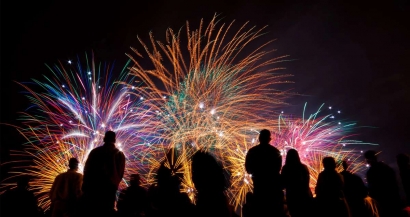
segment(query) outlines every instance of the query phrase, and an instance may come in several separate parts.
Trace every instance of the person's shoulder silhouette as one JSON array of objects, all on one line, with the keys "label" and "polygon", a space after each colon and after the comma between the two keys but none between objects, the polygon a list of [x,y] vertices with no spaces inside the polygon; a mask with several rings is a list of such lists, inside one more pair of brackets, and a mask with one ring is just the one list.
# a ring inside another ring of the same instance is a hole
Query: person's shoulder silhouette
[{"label": "person's shoulder silhouette", "polygon": [[223,191],[227,188],[227,184],[222,166],[217,162],[213,156],[206,152],[202,151],[198,151],[193,155],[192,160],[192,178],[196,188],[199,191]]},{"label": "person's shoulder silhouette", "polygon": [[[92,150],[89,155],[84,168],[84,180],[83,191],[86,191],[88,187],[93,188],[92,186],[98,186],[95,184],[106,184],[114,186],[117,188],[124,174],[125,164],[125,157],[122,151],[115,147],[116,137],[115,132],[111,131],[106,131],[104,138],[104,143],[103,145]],[[98,183],[94,183],[97,181]]]},{"label": "person's shoulder silhouette", "polygon": [[128,187],[120,193],[119,198],[117,204],[117,209],[120,216],[142,216],[146,215],[149,205],[148,199],[147,190],[140,185],[141,181],[140,174],[132,174],[130,178],[130,186]]},{"label": "person's shoulder silhouette", "polygon": [[336,170],[336,163],[334,158],[332,157],[327,157],[323,158],[322,162],[324,169],[319,175],[316,187],[316,192],[317,198],[322,199],[334,199],[339,198],[342,196],[343,188],[343,178]]},{"label": "person's shoulder silhouette", "polygon": [[164,160],[160,166],[157,170],[155,178],[157,183],[156,187],[150,188],[150,195],[152,199],[154,210],[154,216],[190,216],[192,211],[192,206],[191,202],[186,200],[187,195],[180,192],[180,188],[182,177],[180,177],[180,174],[175,174],[172,169],[168,167],[165,163],[168,160]]},{"label": "person's shoulder silhouette", "polygon": [[223,167],[216,160],[212,155],[206,152],[202,151],[198,151],[193,155],[192,160],[192,179],[194,183],[195,187],[197,191],[197,201],[196,205],[197,209],[197,216],[205,216],[226,217],[230,216],[230,211],[227,200],[226,196],[224,192],[228,185],[224,173]]},{"label": "person's shoulder silhouette", "polygon": [[116,134],[112,131],[106,131],[104,138],[104,142],[103,146],[98,147],[92,150],[89,155],[85,164],[82,189],[84,196],[84,200],[89,204],[84,207],[87,212],[92,212],[92,215],[98,215],[98,213],[115,213],[114,205],[115,207],[116,194],[119,184],[122,180],[125,168],[125,158],[124,153],[115,147],[116,139]]},{"label": "person's shoulder silhouette", "polygon": [[350,216],[350,212],[343,193],[343,177],[336,170],[336,163],[334,157],[324,157],[322,162],[324,169],[319,175],[316,186],[315,190],[316,194],[316,198],[319,206],[317,208],[318,216],[329,216],[348,217]]},{"label": "person's shoulder silhouette", "polygon": [[[378,161],[376,152],[372,150],[370,150],[365,152],[365,157],[367,161],[367,162],[370,166],[369,170],[367,172],[367,177],[369,185],[369,190],[383,191],[393,193],[395,193],[390,191],[394,188],[398,188],[398,184],[396,178],[395,172],[391,167],[384,163],[380,161]],[[391,187],[392,189],[388,190],[386,189]]]},{"label": "person's shoulder silhouette", "polygon": [[385,216],[391,215],[392,216],[397,215],[400,209],[401,201],[398,184],[395,171],[391,167],[386,164],[377,160],[377,151],[371,150],[365,152],[364,156],[366,160],[370,167],[366,174],[368,183],[369,195],[377,201],[379,205],[380,215]]},{"label": "person's shoulder silhouette", "polygon": [[283,189],[281,181],[280,172],[282,165],[282,158],[278,149],[268,143],[271,141],[271,134],[269,130],[265,129],[261,131],[260,130],[259,139],[260,144],[250,149],[247,154],[245,160],[245,168],[247,173],[252,177],[253,185],[253,190],[255,202],[252,211],[252,215],[257,216],[263,215],[280,216],[286,215],[284,207],[284,198]]},{"label": "person's shoulder silhouette", "polygon": [[81,190],[82,180],[82,174],[77,172],[78,168],[79,162],[76,158],[71,158],[69,161],[69,170],[65,172],[58,175],[55,179],[53,183],[50,191],[51,209],[52,216],[62,216],[60,215],[72,216],[76,214],[78,207],[78,203],[80,198],[82,194]]},{"label": "person's shoulder silhouette", "polygon": [[2,196],[2,203],[1,212],[2,216],[38,216],[39,214],[38,209],[37,200],[34,195],[29,189],[29,184],[30,178],[26,176],[22,176],[18,178],[16,187],[5,192]]},{"label": "person's shoulder silhouette", "polygon": [[309,171],[306,165],[302,164],[298,152],[294,149],[290,149],[286,155],[286,160],[285,164],[282,169],[282,183],[286,190],[286,196],[287,206],[290,213],[292,217],[309,216],[311,207],[311,201],[313,197],[309,186],[310,178]]},{"label": "person's shoulder silhouette", "polygon": [[245,168],[248,174],[252,174],[253,178],[259,176],[266,176],[275,175],[279,174],[281,167],[282,162],[282,158],[279,150],[275,147],[269,144],[271,140],[271,134],[269,130],[265,129],[260,131],[259,138],[260,144],[251,148],[248,152],[246,156],[245,163]]},{"label": "person's shoulder silhouette", "polygon": [[362,179],[357,175],[349,171],[348,170],[348,166],[349,166],[347,161],[343,161],[342,163],[343,171],[339,173],[343,176],[344,186],[344,192],[346,197],[348,201],[353,199],[354,200],[360,200],[364,199],[367,195],[367,189]]}]

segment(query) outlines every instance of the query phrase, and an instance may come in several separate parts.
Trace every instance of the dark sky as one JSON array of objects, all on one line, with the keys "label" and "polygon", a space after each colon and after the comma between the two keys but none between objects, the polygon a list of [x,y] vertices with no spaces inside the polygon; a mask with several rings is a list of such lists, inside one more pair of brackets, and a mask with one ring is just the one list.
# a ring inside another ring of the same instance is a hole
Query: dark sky
[{"label": "dark sky", "polygon": [[[287,69],[282,73],[292,73],[295,83],[283,87],[307,95],[289,98],[288,102],[292,105],[286,111],[302,113],[302,103],[308,102],[309,108],[316,109],[322,102],[341,110],[344,119],[357,121],[359,125],[377,127],[358,130],[358,139],[380,144],[381,158],[393,164],[395,155],[400,152],[410,152],[410,69],[410,1],[373,1],[369,2],[357,1],[318,1],[314,3],[306,3],[312,1],[208,1],[201,3],[197,1],[113,1],[109,3],[94,0],[84,1],[77,0],[65,1],[2,1],[1,22],[1,122],[16,124],[17,113],[28,107],[27,99],[21,94],[23,89],[12,81],[24,82],[50,73],[44,64],[53,64],[60,60],[64,61],[93,50],[99,59],[107,61],[116,60],[119,65],[124,64],[128,58],[124,54],[130,52],[129,46],[137,46],[137,34],[145,39],[149,31],[153,31],[157,37],[162,38],[167,27],[178,29],[184,25],[187,20],[196,25],[202,17],[208,22],[216,12],[228,23],[235,18],[239,24],[249,20],[251,25],[263,26],[269,25],[265,39],[278,39],[270,47],[279,50],[272,55],[289,54],[292,61],[279,64]],[[10,147],[18,147],[23,140],[13,128],[1,126],[1,156],[3,162],[8,159],[8,151]]]}]

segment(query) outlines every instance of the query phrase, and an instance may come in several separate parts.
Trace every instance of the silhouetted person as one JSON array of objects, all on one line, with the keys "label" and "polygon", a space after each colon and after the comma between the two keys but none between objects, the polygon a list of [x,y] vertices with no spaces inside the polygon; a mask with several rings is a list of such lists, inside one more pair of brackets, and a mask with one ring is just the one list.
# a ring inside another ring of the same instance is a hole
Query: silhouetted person
[{"label": "silhouetted person", "polygon": [[120,150],[115,147],[116,137],[115,133],[111,131],[106,131],[104,139],[104,145],[96,148],[91,151],[86,162],[84,169],[84,173],[82,189],[84,197],[85,215],[97,216],[98,215],[111,216],[115,213],[114,210],[117,188],[123,177],[125,166],[125,156]]},{"label": "silhouetted person", "polygon": [[379,212],[381,217],[398,216],[400,210],[401,204],[398,185],[396,178],[396,175],[393,169],[386,164],[377,160],[376,152],[371,150],[366,152],[365,152],[364,156],[370,166],[369,170],[367,172],[367,179],[369,192],[370,196],[376,200],[379,206]]},{"label": "silhouetted person", "polygon": [[77,172],[79,161],[75,158],[71,158],[69,161],[69,170],[57,176],[54,181],[52,187],[50,191],[51,209],[51,217],[66,217],[75,216],[77,209],[79,200],[82,194],[81,190],[83,175]]},{"label": "silhouetted person", "polygon": [[159,206],[158,208],[159,202],[159,188],[157,183],[153,183],[155,184],[150,185],[147,192],[148,193],[148,197],[149,205],[147,212],[147,216],[153,216],[155,217],[158,212]]},{"label": "silhouetted person", "polygon": [[336,171],[336,163],[333,157],[325,157],[322,162],[323,164],[324,170],[319,174],[315,190],[318,204],[317,211],[319,215],[325,217],[329,216],[336,217],[346,217],[350,216],[348,207],[344,197],[343,190],[344,185],[343,181],[343,177]]},{"label": "silhouetted person", "polygon": [[197,211],[195,216],[200,216],[205,217],[209,216],[222,217],[230,217],[229,205],[225,193],[227,187],[227,183],[222,166],[217,162],[213,156],[206,152],[198,151],[193,155],[192,160],[192,179],[194,184],[197,191],[196,200],[196,207]]},{"label": "silhouetted person", "polygon": [[245,166],[247,173],[252,175],[254,190],[253,189],[254,197],[253,216],[285,216],[284,205],[284,196],[280,179],[280,173],[282,162],[282,158],[278,149],[268,143],[271,141],[271,132],[265,129],[260,132],[259,137],[260,144],[251,148],[246,155]]},{"label": "silhouetted person", "polygon": [[29,178],[24,176],[18,178],[17,187],[13,189],[6,191],[1,197],[1,216],[8,217],[8,216],[12,217],[17,216],[38,216],[40,215],[37,203],[37,200],[32,192],[28,190],[29,186]]},{"label": "silhouetted person", "polygon": [[153,210],[150,215],[155,217],[176,216],[180,216],[185,217],[192,216],[192,212],[193,206],[187,194],[180,192],[180,188],[181,180],[179,176],[173,174],[172,170],[166,167],[164,161],[159,168],[156,177],[157,181],[157,185],[150,189],[150,193],[153,198]]},{"label": "silhouetted person", "polygon": [[409,206],[410,206],[410,160],[409,155],[405,154],[399,154],[397,157],[397,163],[399,168],[400,176],[403,187],[406,197],[406,205]]},{"label": "silhouetted person", "polygon": [[252,217],[252,213],[253,197],[253,193],[251,192],[247,192],[245,199],[245,204],[243,206],[242,211],[243,217]]},{"label": "silhouetted person", "polygon": [[340,174],[343,176],[344,182],[344,194],[351,213],[351,217],[378,217],[378,210],[376,205],[374,201],[368,195],[367,189],[362,179],[358,175],[354,174],[347,170],[348,169],[348,165],[347,161],[342,161],[343,170]]},{"label": "silhouetted person", "polygon": [[140,178],[139,174],[132,174],[130,181],[130,186],[123,191],[120,195],[117,205],[118,212],[121,217],[138,217],[145,216],[149,205],[148,195],[146,189],[140,186]]},{"label": "silhouetted person", "polygon": [[300,158],[298,153],[295,149],[291,149],[287,152],[285,164],[282,169],[282,178],[286,192],[286,199],[288,208],[290,213],[292,217],[309,216],[309,212],[311,208],[313,196],[309,186],[310,177],[309,172],[307,166],[301,163]]}]

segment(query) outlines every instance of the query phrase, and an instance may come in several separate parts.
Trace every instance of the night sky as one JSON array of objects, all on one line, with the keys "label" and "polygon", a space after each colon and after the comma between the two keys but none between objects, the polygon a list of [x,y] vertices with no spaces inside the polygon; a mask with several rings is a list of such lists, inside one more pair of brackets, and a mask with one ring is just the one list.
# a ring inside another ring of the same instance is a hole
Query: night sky
[{"label": "night sky", "polygon": [[[295,75],[290,79],[296,83],[280,86],[285,90],[289,90],[301,94],[287,99],[289,105],[283,111],[301,115],[304,103],[308,101],[308,108],[314,111],[322,102],[342,112],[337,118],[358,122],[358,125],[370,127],[358,129],[356,139],[381,144],[374,149],[383,151],[380,157],[394,167],[395,155],[401,152],[410,152],[410,63],[410,1],[373,1],[366,3],[359,1],[318,1],[312,4],[307,1],[217,1],[205,1],[201,3],[194,1],[138,1],[102,3],[102,1],[87,1],[73,0],[56,2],[52,1],[2,1],[1,38],[2,42],[1,75],[1,123],[17,124],[18,111],[23,111],[30,105],[22,93],[23,89],[13,81],[26,82],[33,78],[40,79],[42,74],[51,75],[45,64],[55,64],[58,60],[66,61],[93,50],[98,60],[116,62],[116,66],[121,66],[128,60],[124,53],[131,53],[130,46],[138,46],[137,35],[146,40],[149,32],[153,31],[157,39],[163,39],[167,27],[178,29],[184,26],[187,19],[194,27],[203,17],[207,23],[217,12],[224,22],[230,22],[234,19],[239,23],[250,21],[251,26],[255,25],[259,27],[268,26],[264,40],[278,39],[268,47],[277,50],[272,56],[291,55],[287,59],[292,60],[277,65],[287,69],[281,72]],[[12,127],[1,126],[1,162],[9,160],[9,148],[20,148],[24,140]]]}]

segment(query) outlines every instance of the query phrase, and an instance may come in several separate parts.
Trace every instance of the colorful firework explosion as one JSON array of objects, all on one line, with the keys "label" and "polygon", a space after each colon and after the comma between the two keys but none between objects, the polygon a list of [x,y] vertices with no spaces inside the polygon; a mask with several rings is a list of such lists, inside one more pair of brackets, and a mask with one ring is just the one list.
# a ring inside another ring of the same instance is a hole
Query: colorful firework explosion
[{"label": "colorful firework explosion", "polygon": [[[325,156],[333,156],[338,160],[348,158],[354,163],[350,165],[358,171],[362,168],[360,164],[355,162],[357,154],[343,145],[358,144],[365,144],[358,141],[346,139],[345,135],[355,124],[340,124],[329,121],[330,115],[317,118],[319,111],[308,118],[293,118],[274,112],[289,94],[273,89],[275,84],[288,82],[282,80],[286,75],[278,75],[273,64],[283,61],[285,56],[269,58],[270,52],[264,50],[271,41],[247,52],[254,39],[261,37],[263,28],[255,31],[255,27],[247,28],[245,23],[236,33],[229,31],[235,24],[219,24],[215,17],[204,29],[202,21],[198,30],[191,31],[187,22],[187,47],[181,46],[182,37],[180,32],[175,33],[171,28],[166,33],[166,43],[155,41],[152,33],[150,37],[152,50],[141,40],[140,41],[153,67],[146,69],[133,57],[129,55],[134,65],[130,69],[132,76],[128,76],[124,68],[116,82],[112,82],[112,74],[108,65],[95,66],[93,61],[83,66],[80,61],[68,72],[61,63],[52,70],[55,76],[44,83],[34,79],[35,84],[43,90],[39,93],[22,84],[29,92],[29,98],[35,107],[23,114],[22,121],[26,127],[18,129],[29,141],[28,147],[23,154],[34,157],[34,166],[26,167],[24,173],[36,177],[32,185],[40,197],[41,206],[45,208],[50,205],[47,194],[56,175],[66,170],[66,163],[70,157],[77,157],[83,165],[90,151],[102,142],[103,132],[107,130],[116,131],[118,144],[127,156],[126,176],[133,173],[141,173],[145,178],[148,185],[155,183],[155,172],[163,162],[175,174],[182,174],[182,191],[187,193],[194,201],[195,191],[191,178],[191,169],[190,158],[198,150],[207,150],[220,161],[231,174],[231,186],[228,192],[231,204],[240,207],[246,195],[252,188],[252,177],[245,172],[244,165],[247,150],[256,143],[258,131],[264,128],[273,128],[274,136],[272,143],[285,154],[290,147],[298,150],[302,160],[311,170],[311,186],[315,185],[316,179],[321,169],[321,159]],[[137,50],[133,49],[137,56],[144,57]],[[126,186],[126,182],[121,182],[122,187]],[[276,117],[280,118],[268,119],[264,117]],[[68,62],[73,67],[74,62]]]},{"label": "colorful firework explosion", "polygon": [[[201,20],[199,29],[192,31],[187,22],[187,37],[183,39],[180,32],[175,33],[171,28],[166,31],[166,43],[154,40],[154,34],[150,34],[152,50],[140,38],[139,40],[153,66],[149,70],[144,68],[132,55],[128,55],[135,65],[130,69],[135,78],[139,82],[134,92],[136,96],[145,100],[144,104],[156,111],[156,118],[150,122],[156,128],[149,136],[156,139],[156,144],[162,144],[164,154],[168,148],[175,148],[180,155],[177,162],[184,174],[183,191],[192,195],[194,191],[190,176],[190,158],[198,149],[210,151],[220,161],[224,161],[222,151],[231,148],[236,144],[238,139],[247,138],[255,135],[256,130],[275,125],[276,119],[268,120],[264,117],[276,114],[274,108],[282,105],[287,93],[273,89],[275,84],[286,83],[283,78],[290,75],[280,75],[275,73],[279,68],[272,67],[273,64],[283,61],[286,56],[272,58],[267,56],[273,52],[263,50],[272,42],[270,41],[254,48],[250,47],[255,39],[260,37],[263,28],[253,32],[255,27],[248,28],[246,24],[240,27],[239,31],[230,33],[234,23],[219,25],[215,16],[206,27]],[[154,160],[151,171],[155,171],[161,161]],[[139,58],[144,56],[134,48],[134,52]],[[186,47],[180,44],[184,39],[188,42]],[[148,177],[147,180],[155,180]],[[250,52],[243,52],[250,49]]]},{"label": "colorful firework explosion", "polygon": [[[349,170],[355,173],[360,173],[366,168],[362,162],[358,160],[360,153],[359,151],[349,147],[349,145],[373,145],[375,144],[360,142],[362,141],[348,139],[351,135],[347,134],[353,130],[355,123],[342,123],[334,120],[334,115],[331,114],[319,117],[323,104],[315,113],[310,115],[309,118],[305,119],[305,109],[301,118],[279,114],[279,127],[275,127],[276,131],[273,132],[271,144],[278,148],[281,152],[283,165],[285,161],[286,154],[289,149],[296,149],[299,153],[302,163],[306,164],[309,168],[311,177],[310,184],[312,191],[316,185],[317,177],[323,168],[321,164],[323,158],[327,156],[334,157],[339,164],[338,171],[342,171],[341,161],[346,160],[349,162]],[[225,149],[225,159],[226,169],[231,172],[232,185],[229,190],[231,203],[238,207],[243,204],[247,192],[252,191],[252,183],[251,174],[247,174],[244,166],[246,154],[251,147],[256,144],[256,136],[250,143],[245,139],[234,147],[229,149]]]},{"label": "colorful firework explosion", "polygon": [[[244,24],[238,32],[233,32],[234,36],[227,40],[229,31],[233,24],[221,24],[219,28],[215,17],[204,30],[202,21],[198,30],[191,31],[187,23],[187,36],[188,44],[185,50],[181,43],[181,32],[176,33],[170,28],[166,33],[167,39],[165,44],[154,40],[154,36],[150,34],[152,50],[144,42],[140,40],[154,68],[148,70],[143,68],[138,61],[129,55],[134,63],[131,72],[142,84],[136,87],[136,95],[145,99],[158,114],[154,124],[157,129],[154,137],[159,138],[160,142],[179,149],[189,149],[192,145],[195,150],[201,149],[210,150],[224,148],[239,138],[250,133],[252,128],[263,128],[266,124],[266,115],[272,114],[276,106],[283,104],[282,100],[286,97],[285,92],[274,90],[273,85],[279,83],[285,83],[281,79],[288,75],[277,75],[272,72],[281,69],[272,67],[272,64],[282,61],[284,56],[273,58],[266,57],[270,52],[262,51],[270,42],[260,46],[248,53],[241,52],[256,38],[260,36],[263,28],[253,33],[254,27],[247,29]],[[133,49],[138,56],[143,57],[137,50]]]},{"label": "colorful firework explosion", "polygon": [[[44,77],[48,82],[43,82],[33,79],[36,89],[41,88],[40,92],[36,92],[27,85],[21,84],[28,92],[28,98],[34,104],[27,112],[23,113],[21,119],[26,128],[19,128],[20,133],[28,140],[27,148],[23,152],[17,154],[30,155],[34,160],[34,165],[26,168],[21,174],[34,176],[31,186],[40,196],[40,205],[44,208],[49,207],[48,193],[55,178],[58,174],[66,171],[69,158],[76,157],[80,162],[80,173],[90,151],[96,147],[103,144],[103,137],[106,130],[114,130],[117,135],[117,147],[124,152],[127,159],[125,176],[127,180],[128,175],[141,170],[140,155],[147,155],[146,141],[142,140],[141,129],[147,127],[146,122],[150,119],[146,109],[141,107],[140,99],[136,99],[130,92],[129,88],[112,79],[112,70],[108,64],[95,66],[93,61],[86,60],[86,65],[81,65],[80,59],[75,66],[71,60],[68,67],[61,63],[49,69],[54,73],[52,78]],[[125,68],[120,72],[119,81],[132,81],[132,77],[127,76]],[[127,185],[123,181],[121,185]]]}]

